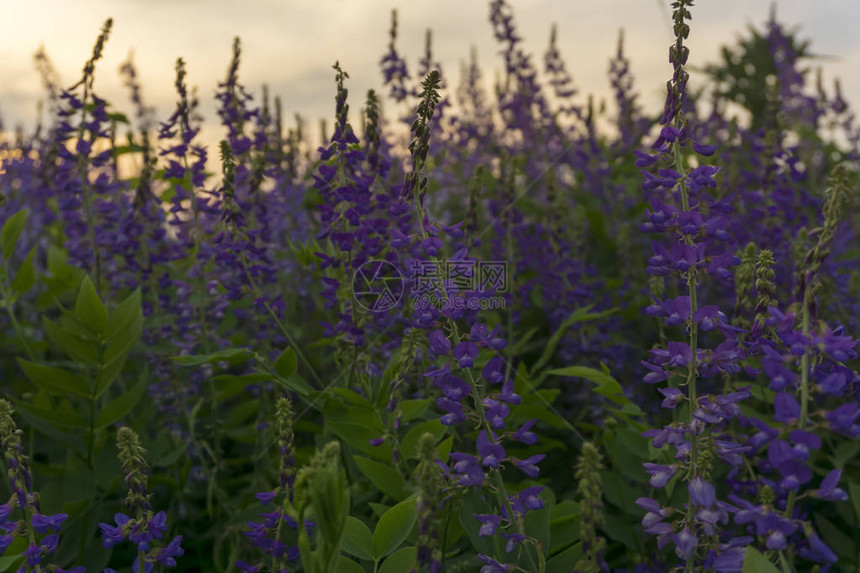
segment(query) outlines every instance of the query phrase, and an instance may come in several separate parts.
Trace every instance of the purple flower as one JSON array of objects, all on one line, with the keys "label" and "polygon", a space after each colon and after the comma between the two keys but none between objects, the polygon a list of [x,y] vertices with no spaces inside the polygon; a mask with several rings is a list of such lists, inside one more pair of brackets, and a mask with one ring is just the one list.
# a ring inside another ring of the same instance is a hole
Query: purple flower
[{"label": "purple flower", "polygon": [[546,457],[545,454],[536,454],[524,460],[513,458],[514,465],[524,473],[535,480],[538,477],[539,469],[536,464],[543,460]]},{"label": "purple flower", "polygon": [[486,364],[482,370],[481,374],[484,379],[491,383],[497,384],[502,382],[504,378],[503,370],[504,368],[504,362],[501,356],[495,355]]},{"label": "purple flower", "polygon": [[502,520],[501,515],[489,514],[474,514],[474,517],[482,524],[479,530],[478,536],[491,536],[495,534]]},{"label": "purple flower", "polygon": [[693,360],[692,352],[688,344],[680,342],[670,342],[667,344],[668,356],[668,363],[670,366],[679,367],[685,366]]},{"label": "purple flower", "polygon": [[528,509],[535,510],[543,508],[544,505],[542,500],[538,496],[543,491],[543,487],[539,486],[534,486],[523,489],[519,494],[519,499]]},{"label": "purple flower", "polygon": [[428,337],[430,348],[435,354],[442,355],[446,355],[451,353],[451,343],[445,335],[443,331],[439,330],[435,330],[428,335]]},{"label": "purple flower", "polygon": [[698,538],[689,530],[691,529],[685,527],[682,531],[674,536],[675,546],[676,544],[675,552],[678,557],[683,560],[689,560],[693,555],[698,543]]},{"label": "purple flower", "polygon": [[674,467],[650,463],[643,463],[647,473],[651,476],[650,481],[651,486],[659,489],[665,487],[668,482],[674,474],[676,470]]},{"label": "purple flower", "polygon": [[176,566],[176,562],[175,558],[184,555],[184,550],[179,546],[182,540],[182,536],[178,535],[171,540],[157,555],[156,560],[166,567],[172,567]]},{"label": "purple flower", "polygon": [[49,530],[57,532],[61,530],[61,525],[68,517],[68,515],[63,513],[49,516],[45,516],[37,513],[33,516],[32,523],[33,527],[39,534],[45,534]]},{"label": "purple flower", "polygon": [[774,421],[790,424],[796,422],[800,416],[800,405],[794,395],[786,392],[781,392],[776,394],[774,401]]},{"label": "purple flower", "polygon": [[486,408],[485,413],[485,417],[490,424],[496,429],[502,429],[505,425],[505,419],[509,413],[510,410],[507,404],[488,398],[484,398],[483,404]]},{"label": "purple flower", "polygon": [[473,365],[473,359],[477,357],[479,352],[477,345],[472,342],[466,341],[461,342],[454,348],[453,353],[454,357],[459,361],[459,366],[462,368],[471,368]]},{"label": "purple flower", "polygon": [[484,554],[478,554],[479,559],[486,564],[480,569],[480,573],[505,573],[514,569],[514,565],[503,564]]},{"label": "purple flower", "polygon": [[855,438],[860,437],[860,426],[857,422],[858,417],[860,417],[860,406],[855,403],[847,403],[841,405],[832,411],[827,413],[825,416],[831,430]]},{"label": "purple flower", "polygon": [[275,498],[278,492],[277,491],[265,492],[257,493],[255,497],[264,505],[271,503]]},{"label": "purple flower", "polygon": [[521,397],[514,392],[514,383],[513,378],[506,380],[502,387],[502,391],[497,395],[500,400],[509,404],[517,405],[521,403]]},{"label": "purple flower", "polygon": [[703,507],[710,507],[716,502],[715,490],[714,486],[698,476],[689,481],[688,489],[691,501],[697,505]]},{"label": "purple flower", "polygon": [[702,156],[709,157],[713,155],[717,149],[717,145],[712,145],[700,144],[693,141],[693,148],[695,152]]},{"label": "purple flower", "polygon": [[717,573],[742,573],[745,554],[745,548],[739,547],[730,547],[722,552],[713,559],[712,566]]},{"label": "purple flower", "polygon": [[482,460],[482,465],[486,467],[498,468],[500,463],[505,459],[506,455],[504,447],[496,441],[496,437],[488,438],[486,431],[481,431],[478,436],[476,445],[478,453]]},{"label": "purple flower", "polygon": [[483,482],[484,476],[484,472],[481,466],[480,460],[474,456],[468,454],[457,452],[453,452],[449,455],[453,461],[452,473],[460,475],[459,484],[465,486],[478,486]]},{"label": "purple flower", "polygon": [[662,407],[672,409],[679,405],[685,398],[685,394],[676,388],[667,387],[658,389],[658,390],[665,398],[661,404]]},{"label": "purple flower", "polygon": [[447,413],[440,416],[440,421],[445,425],[450,426],[465,421],[466,417],[463,406],[458,402],[445,397],[441,397],[437,399],[437,406]]},{"label": "purple flower", "polygon": [[514,533],[509,534],[503,532],[502,536],[507,542],[505,548],[506,553],[511,553],[515,549],[517,545],[523,542],[526,538],[524,534]]},{"label": "purple flower", "polygon": [[533,445],[537,443],[538,439],[537,435],[535,433],[530,431],[537,421],[537,419],[533,419],[523,424],[512,436],[513,439],[529,445]]},{"label": "purple flower", "polygon": [[829,501],[844,501],[848,499],[847,493],[842,489],[837,487],[839,481],[841,477],[841,469],[834,469],[828,473],[821,483],[819,489],[813,492],[820,498]]}]

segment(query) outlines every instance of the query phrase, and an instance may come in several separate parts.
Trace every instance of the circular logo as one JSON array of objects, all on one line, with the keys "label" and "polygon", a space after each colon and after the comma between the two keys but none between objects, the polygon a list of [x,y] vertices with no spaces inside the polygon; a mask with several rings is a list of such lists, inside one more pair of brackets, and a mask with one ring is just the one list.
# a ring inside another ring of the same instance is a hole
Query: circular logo
[{"label": "circular logo", "polygon": [[373,312],[383,312],[389,310],[400,302],[404,291],[404,283],[402,275],[396,266],[384,260],[371,260],[362,264],[355,272],[352,282],[352,291],[357,304],[364,309]]}]

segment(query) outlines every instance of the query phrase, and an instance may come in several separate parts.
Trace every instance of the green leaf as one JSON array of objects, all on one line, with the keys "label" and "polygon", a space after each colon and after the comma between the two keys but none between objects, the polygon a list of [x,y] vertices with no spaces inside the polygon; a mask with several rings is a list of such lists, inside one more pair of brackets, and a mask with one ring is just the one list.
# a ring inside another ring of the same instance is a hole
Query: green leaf
[{"label": "green leaf", "polygon": [[78,319],[87,327],[96,334],[103,335],[106,333],[108,326],[108,313],[89,277],[85,276],[80,287],[80,290],[75,305],[75,313]]},{"label": "green leaf", "polygon": [[109,388],[111,384],[117,377],[125,364],[126,356],[120,356],[109,363],[100,367],[97,374],[96,379],[95,397],[98,398]]},{"label": "green leaf", "polygon": [[25,554],[21,554],[5,556],[0,557],[0,573],[8,570],[20,560],[23,560]]},{"label": "green leaf", "polygon": [[326,419],[325,423],[326,427],[334,433],[341,439],[357,450],[385,462],[390,462],[393,451],[390,443],[384,443],[378,446],[374,446],[370,445],[370,440],[380,437],[380,432],[370,429],[363,425],[336,421],[332,419]]},{"label": "green leaf", "polygon": [[170,467],[180,459],[188,450],[188,444],[183,441],[174,447],[172,451],[168,451],[162,456],[152,462],[152,467]]},{"label": "green leaf", "polygon": [[237,375],[225,374],[212,377],[212,381],[216,383],[219,391],[219,399],[226,399],[241,394],[248,385],[271,381],[273,377],[269,374],[253,374]]},{"label": "green leaf", "polygon": [[593,368],[581,366],[572,366],[559,369],[552,370],[547,374],[562,376],[571,376],[580,377],[590,381],[597,385],[594,391],[619,405],[625,406],[631,409],[630,414],[641,414],[640,409],[623,394],[623,389],[620,383],[607,373]]},{"label": "green leaf", "polygon": [[404,479],[397,470],[391,466],[365,458],[357,456],[352,456],[360,470],[371,482],[376,488],[396,501],[401,501],[411,493],[408,488]]},{"label": "green leaf", "polygon": [[[537,373],[549,362],[553,355],[558,344],[567,330],[576,323],[598,319],[613,314],[617,309],[612,309],[596,313],[590,312],[594,305],[588,305],[577,309],[560,324],[558,328],[547,343],[541,356],[531,369],[531,374],[533,377]],[[541,380],[543,376],[537,379]]]},{"label": "green leaf", "polygon": [[206,363],[225,362],[240,362],[249,359],[252,353],[248,348],[228,348],[208,354],[200,355],[188,355],[173,357],[172,359],[180,366],[188,367],[201,365]]},{"label": "green leaf", "polygon": [[424,414],[427,410],[432,402],[432,399],[417,399],[413,400],[403,400],[398,403],[402,413],[402,422],[408,422]]},{"label": "green leaf", "polygon": [[779,569],[757,550],[753,547],[747,546],[745,550],[742,573],[779,573]]},{"label": "green leaf", "polygon": [[95,423],[95,428],[100,428],[108,425],[120,419],[133,409],[143,396],[146,388],[146,383],[145,379],[141,379],[134,387],[109,403],[98,413]]},{"label": "green leaf", "polygon": [[541,544],[545,557],[550,547],[550,523],[551,513],[553,505],[545,489],[540,496],[544,503],[544,507],[537,510],[531,510],[527,512],[524,520],[525,534],[529,537],[538,540]]},{"label": "green leaf", "polygon": [[479,535],[480,523],[474,516],[476,514],[485,514],[494,512],[494,510],[475,489],[469,489],[467,493],[463,496],[459,514],[459,520],[462,527],[467,534],[475,551],[489,554],[493,554],[494,550],[493,543],[489,537]]},{"label": "green leaf", "polygon": [[62,395],[70,393],[85,397],[90,397],[90,385],[86,378],[59,368],[41,365],[19,358],[18,363],[28,379],[40,388],[53,395]]},{"label": "green leaf", "polygon": [[11,284],[12,290],[19,295],[28,292],[32,287],[35,281],[35,273],[32,261],[36,248],[34,247],[29,253],[24,261],[18,268]]},{"label": "green leaf", "polygon": [[335,573],[366,573],[363,567],[348,558],[344,556],[340,556],[337,561],[335,571]]},{"label": "green leaf", "polygon": [[132,294],[119,304],[111,314],[108,322],[107,335],[107,343],[104,356],[104,363],[108,364],[128,354],[140,338],[142,332],[143,318],[141,307],[141,294],[140,289],[136,289]]},{"label": "green leaf", "polygon": [[435,420],[430,420],[417,424],[410,429],[401,441],[401,453],[404,458],[409,459],[417,457],[418,453],[417,445],[420,438],[424,433],[431,433],[438,439],[445,435],[447,428],[437,419]]},{"label": "green leaf", "polygon": [[856,546],[853,540],[846,532],[854,533],[849,529],[838,526],[828,519],[819,513],[814,515],[813,519],[816,527],[820,535],[837,555],[844,558],[853,558],[856,551]]},{"label": "green leaf", "polygon": [[850,499],[853,505],[855,513],[855,524],[860,524],[860,485],[853,481],[848,480],[848,484],[849,492]]},{"label": "green leaf", "polygon": [[6,262],[10,260],[16,246],[18,240],[25,226],[28,214],[28,209],[23,209],[8,218],[0,231],[0,250]]},{"label": "green leaf", "polygon": [[569,573],[572,569],[575,563],[582,558],[581,543],[578,542],[547,561],[546,573]]},{"label": "green leaf", "polygon": [[390,508],[380,519],[373,534],[372,543],[372,548],[375,559],[379,559],[389,554],[400,546],[409,534],[416,520],[417,514],[416,499],[409,499]]},{"label": "green leaf", "polygon": [[[314,390],[306,381],[295,374],[286,379],[282,379],[276,378],[274,381],[288,390],[294,392],[303,397],[307,397],[311,395]],[[271,379],[270,374],[268,379]]]},{"label": "green leaf", "polygon": [[297,372],[297,358],[294,351],[291,347],[287,347],[276,360],[274,364],[274,370],[281,378],[288,378]]},{"label": "green leaf", "polygon": [[93,499],[96,492],[94,472],[87,467],[86,463],[72,456],[63,474],[62,481],[62,499],[64,503],[69,502],[83,501],[87,502]]},{"label": "green leaf", "polygon": [[342,550],[356,557],[366,560],[374,560],[372,545],[372,534],[368,526],[360,520],[352,516],[347,516],[341,546]]},{"label": "green leaf", "polygon": [[549,551],[553,554],[565,547],[579,540],[580,536],[580,504],[571,500],[566,500],[557,504],[552,508],[550,524],[550,534],[551,546]]},{"label": "green leaf", "polygon": [[835,448],[831,459],[835,468],[843,469],[846,463],[860,453],[860,443],[853,441],[843,441]]},{"label": "green leaf", "polygon": [[98,365],[100,361],[98,345],[88,340],[84,339],[72,332],[43,317],[43,325],[45,332],[49,339],[71,358],[76,361],[91,365]]},{"label": "green leaf", "polygon": [[379,573],[402,573],[408,571],[417,560],[417,547],[405,547],[390,555],[382,564],[379,569]]},{"label": "green leaf", "polygon": [[71,408],[67,401],[62,401],[60,407],[53,407],[49,405],[31,404],[16,400],[16,408],[58,427],[77,429],[86,429],[89,427],[88,422]]}]

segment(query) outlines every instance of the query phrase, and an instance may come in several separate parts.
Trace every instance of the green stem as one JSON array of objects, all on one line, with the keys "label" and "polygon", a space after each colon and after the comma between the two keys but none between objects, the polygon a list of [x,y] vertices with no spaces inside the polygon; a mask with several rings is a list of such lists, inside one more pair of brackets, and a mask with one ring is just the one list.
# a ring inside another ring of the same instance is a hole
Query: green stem
[{"label": "green stem", "polygon": [[[95,277],[94,285],[97,293],[101,294],[100,288],[101,270],[101,256],[96,239],[95,228],[95,221],[93,216],[88,177],[88,162],[87,157],[80,157],[78,163],[80,171],[82,197],[87,223],[87,234],[90,241],[95,259],[94,271]],[[81,111],[81,117],[78,138],[83,139],[85,134],[87,109],[87,101],[89,93],[86,77],[83,82],[84,86]],[[94,139],[91,143],[95,143]]]},{"label": "green stem", "polygon": [[[691,359],[688,366],[687,382],[689,406],[690,460],[690,470],[688,476],[688,482],[698,475],[698,441],[692,429],[697,402],[697,359],[698,325],[693,317],[698,308],[697,301],[697,289],[696,270],[693,266],[688,272],[687,284],[690,302],[689,333],[689,344],[691,352]],[[676,141],[673,145],[674,162],[676,170],[681,174],[679,186],[681,194],[682,209],[687,212],[690,208],[688,191],[686,184],[683,157],[680,147]],[[688,500],[687,523],[692,526],[695,522],[695,511],[692,499]],[[686,572],[693,572],[695,554],[686,561]],[[685,235],[684,239],[687,245],[693,245],[693,240],[691,236]],[[681,130],[683,122],[679,115],[676,119],[676,126]]]}]

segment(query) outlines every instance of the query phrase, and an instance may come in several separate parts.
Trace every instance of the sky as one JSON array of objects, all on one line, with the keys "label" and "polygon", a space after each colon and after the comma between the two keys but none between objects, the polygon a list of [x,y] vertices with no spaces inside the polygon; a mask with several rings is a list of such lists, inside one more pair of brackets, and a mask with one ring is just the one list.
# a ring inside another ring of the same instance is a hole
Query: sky
[{"label": "sky", "polygon": [[[96,70],[96,92],[122,110],[131,110],[128,94],[117,71],[132,50],[146,101],[162,120],[174,109],[174,67],[177,56],[186,60],[189,85],[198,87],[203,114],[211,124],[215,117],[212,95],[227,71],[235,35],[242,38],[241,80],[249,90],[259,93],[263,84],[282,99],[285,114],[301,113],[315,129],[320,119],[333,117],[335,93],[333,63],[337,60],[350,76],[348,83],[353,111],[358,109],[368,88],[381,89],[382,78],[378,63],[387,48],[391,9],[399,10],[399,49],[414,71],[423,52],[425,29],[434,31],[434,53],[452,87],[459,81],[460,62],[467,59],[473,45],[488,79],[502,64],[488,19],[489,2],[485,0],[0,0],[0,113],[7,127],[35,125],[37,99],[44,97],[40,78],[33,65],[33,55],[42,44],[66,87],[76,82],[104,20],[114,18],[113,32]],[[667,54],[671,37],[669,1],[653,0],[508,0],[514,12],[516,25],[535,64],[541,65],[552,23],[558,25],[558,46],[579,90],[609,98],[607,71],[620,29],[624,28],[626,49],[643,103],[652,112],[661,106],[671,69]],[[776,3],[777,17],[789,26],[799,26],[803,36],[812,40],[812,51],[825,57],[820,60],[828,86],[836,76],[841,77],[845,98],[858,109],[860,99],[860,35],[855,31],[860,18],[860,3],[856,0],[783,0]],[[723,44],[730,43],[750,24],[763,25],[771,8],[771,0],[699,0],[692,10],[690,67],[715,61]],[[690,81],[693,86],[704,79],[693,70]]]}]

